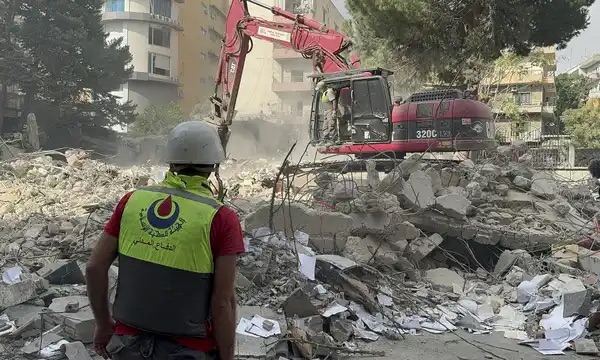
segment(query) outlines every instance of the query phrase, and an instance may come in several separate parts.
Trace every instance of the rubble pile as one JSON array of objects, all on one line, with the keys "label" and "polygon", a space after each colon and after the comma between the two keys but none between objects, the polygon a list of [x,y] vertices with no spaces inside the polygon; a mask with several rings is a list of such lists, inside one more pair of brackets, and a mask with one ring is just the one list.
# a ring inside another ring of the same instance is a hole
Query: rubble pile
[{"label": "rubble pile", "polygon": [[[548,356],[572,349],[580,353],[599,354],[595,344],[600,338],[593,315],[599,303],[600,255],[596,254],[597,233],[592,218],[600,209],[590,198],[589,189],[566,186],[550,172],[537,172],[528,167],[527,149],[521,144],[499,148],[497,157],[477,164],[467,159],[459,163],[425,161],[419,156],[409,157],[384,177],[375,171],[374,163],[368,162],[365,182],[332,174],[321,174],[294,199],[270,200],[274,186],[280,196],[286,188],[274,181],[278,168],[267,161],[250,163],[228,160],[220,169],[231,203],[245,202],[247,206],[234,206],[244,223],[246,254],[239,259],[236,286],[238,296],[237,357],[242,358],[290,359],[334,358],[347,354],[393,357],[385,352],[363,350],[364,342],[401,341],[404,337],[466,330],[476,335],[499,332]],[[164,168],[139,167],[124,169],[88,159],[85,152],[74,150],[0,163],[0,251],[3,255],[0,292],[0,359],[90,359],[93,328],[82,269],[96,238],[119,197],[137,187],[160,181]],[[109,275],[112,301],[119,267],[113,266]]]},{"label": "rubble pile", "polygon": [[269,198],[272,193],[272,189],[275,185],[274,182],[278,172],[278,165],[280,165],[263,158],[256,160],[240,160],[230,159],[225,161],[220,167],[220,172],[224,179],[224,185],[227,189],[229,198],[253,198],[262,199]]}]

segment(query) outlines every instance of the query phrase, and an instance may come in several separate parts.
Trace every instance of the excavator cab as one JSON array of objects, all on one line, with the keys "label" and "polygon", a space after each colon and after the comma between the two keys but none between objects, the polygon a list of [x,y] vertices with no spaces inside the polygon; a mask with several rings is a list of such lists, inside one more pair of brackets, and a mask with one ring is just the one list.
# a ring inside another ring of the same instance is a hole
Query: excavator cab
[{"label": "excavator cab", "polygon": [[[316,87],[313,99],[309,132],[311,144],[317,145],[328,139],[324,139],[324,134],[328,133],[329,124],[327,118],[327,111],[334,111],[336,132],[332,142],[339,145],[346,144],[383,143],[390,142],[392,129],[391,116],[392,106],[387,77],[391,72],[380,68],[370,69],[352,70],[311,76],[315,83],[321,83]],[[335,96],[335,101],[324,101],[324,93],[332,89]]]}]

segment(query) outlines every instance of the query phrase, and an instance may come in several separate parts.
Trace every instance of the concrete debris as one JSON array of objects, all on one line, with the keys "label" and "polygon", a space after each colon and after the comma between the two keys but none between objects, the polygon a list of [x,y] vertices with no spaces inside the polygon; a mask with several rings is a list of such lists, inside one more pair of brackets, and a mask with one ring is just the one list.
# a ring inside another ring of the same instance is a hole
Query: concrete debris
[{"label": "concrete debris", "polygon": [[[361,350],[364,342],[391,341],[415,334],[451,332],[461,327],[478,334],[499,330],[505,337],[535,343],[534,348],[542,353],[544,343],[557,345],[563,352],[565,344],[573,344],[577,353],[596,354],[600,331],[592,320],[598,303],[600,270],[599,239],[592,218],[600,209],[588,192],[562,183],[551,171],[539,172],[530,168],[531,157],[524,142],[498,148],[494,161],[431,162],[413,154],[382,178],[369,160],[364,178],[323,172],[316,178],[275,179],[279,165],[266,160],[251,162],[229,160],[221,166],[221,175],[228,192],[227,204],[237,211],[244,224],[246,253],[239,258],[235,284],[239,302],[236,353],[241,358],[292,359],[332,358],[345,353],[386,357],[382,351]],[[166,169],[161,167],[119,168],[90,158],[90,153],[78,150],[19,158],[0,164],[0,250],[4,258],[0,291],[0,358],[43,358],[40,349],[73,360],[90,360],[94,321],[86,295],[82,269],[117,200],[131,189],[160,182]],[[110,270],[111,303],[119,273],[116,263]],[[568,341],[556,338],[558,332],[570,333]],[[17,277],[11,269],[21,268]],[[270,202],[274,190],[277,198]]]}]

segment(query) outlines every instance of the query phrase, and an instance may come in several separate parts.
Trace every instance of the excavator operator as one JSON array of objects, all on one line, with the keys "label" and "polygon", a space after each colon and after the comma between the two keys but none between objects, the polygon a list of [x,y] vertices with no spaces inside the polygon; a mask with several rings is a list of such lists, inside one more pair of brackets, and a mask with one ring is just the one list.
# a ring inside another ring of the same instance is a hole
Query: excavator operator
[{"label": "excavator operator", "polygon": [[[88,295],[96,323],[93,342],[96,353],[106,359],[121,360],[234,360],[236,316],[235,281],[237,255],[245,252],[240,221],[236,214],[213,197],[208,180],[211,173],[216,171],[225,157],[218,134],[210,124],[197,121],[189,121],[176,125],[167,139],[166,154],[170,168],[163,182],[157,185],[138,189],[125,195],[120,201],[92,253],[86,269]],[[119,258],[119,273],[112,316],[109,311],[108,290],[108,271],[115,258]]]},{"label": "excavator operator", "polygon": [[317,85],[317,91],[322,91],[321,101],[324,105],[324,112],[323,135],[323,140],[333,141],[337,140],[338,110],[338,101],[336,91],[332,88],[325,88],[323,82],[319,82]]}]

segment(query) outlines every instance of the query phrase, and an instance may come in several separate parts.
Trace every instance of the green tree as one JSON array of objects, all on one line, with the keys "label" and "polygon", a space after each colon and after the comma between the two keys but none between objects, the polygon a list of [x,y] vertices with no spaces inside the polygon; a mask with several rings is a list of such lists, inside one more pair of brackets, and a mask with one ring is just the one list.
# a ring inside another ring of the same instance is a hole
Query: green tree
[{"label": "green tree", "polygon": [[131,103],[121,104],[111,92],[115,90],[130,77],[133,69],[129,64],[132,58],[127,46],[123,46],[121,39],[109,41],[101,23],[102,0],[59,1],[55,0],[26,0],[21,2],[18,14],[21,18],[18,34],[18,41],[31,60],[31,66],[19,84],[24,94],[24,118],[39,103],[52,106],[58,109],[59,121],[70,124],[76,122],[84,126],[104,126],[132,122],[135,108]]},{"label": "green tree", "polygon": [[564,113],[564,123],[567,131],[572,137],[577,146],[585,148],[600,148],[600,127],[597,125],[600,124],[600,108],[596,106],[588,105],[577,109],[567,109]]},{"label": "green tree", "polygon": [[186,120],[186,116],[175,102],[165,105],[151,105],[145,108],[143,112],[136,117],[128,132],[134,136],[162,135],[166,134],[178,124]]},{"label": "green tree", "polygon": [[399,68],[409,67],[415,69],[415,75],[425,79],[436,77],[447,83],[475,82],[482,67],[501,56],[501,52],[507,49],[519,55],[528,55],[534,47],[557,45],[559,49],[564,48],[569,41],[588,25],[588,10],[595,0],[407,0],[347,0],[347,4],[354,21],[353,36],[364,57],[376,59],[379,64]]},{"label": "green tree", "polygon": [[587,101],[589,93],[593,86],[592,80],[582,74],[573,74],[563,73],[555,77],[557,95],[557,99],[555,107],[555,112],[557,116],[561,116],[567,109],[576,109],[582,106]]}]

